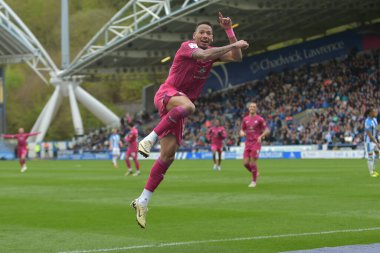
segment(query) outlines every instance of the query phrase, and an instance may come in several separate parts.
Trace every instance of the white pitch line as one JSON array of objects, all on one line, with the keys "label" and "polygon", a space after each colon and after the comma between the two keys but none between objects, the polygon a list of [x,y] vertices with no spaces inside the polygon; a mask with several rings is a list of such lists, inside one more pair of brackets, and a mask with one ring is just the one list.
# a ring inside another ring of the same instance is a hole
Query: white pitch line
[{"label": "white pitch line", "polygon": [[104,252],[108,252],[125,250],[125,251],[134,249],[149,248],[155,248],[177,246],[190,245],[197,244],[212,243],[223,242],[240,241],[257,240],[277,238],[292,237],[299,237],[306,236],[321,235],[341,233],[363,232],[380,230],[380,227],[375,227],[371,228],[353,229],[343,230],[339,230],[316,232],[284,234],[276,235],[259,236],[247,237],[229,238],[221,239],[205,240],[178,242],[171,242],[165,243],[151,244],[131,246],[119,247],[104,249],[81,250],[69,251],[57,252],[60,253],[87,253]]}]

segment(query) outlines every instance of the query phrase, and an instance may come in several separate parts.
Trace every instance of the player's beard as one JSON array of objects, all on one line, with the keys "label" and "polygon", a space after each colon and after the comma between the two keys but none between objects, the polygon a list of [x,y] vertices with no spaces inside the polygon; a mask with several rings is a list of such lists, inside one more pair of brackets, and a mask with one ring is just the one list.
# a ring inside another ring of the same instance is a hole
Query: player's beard
[{"label": "player's beard", "polygon": [[205,50],[206,49],[207,49],[210,43],[209,41],[205,42],[204,42],[200,40],[199,43],[198,47]]},{"label": "player's beard", "polygon": [[204,46],[203,44],[207,44],[203,42],[199,43],[202,44],[198,46],[199,48],[204,49],[204,50],[208,48],[208,44]]}]

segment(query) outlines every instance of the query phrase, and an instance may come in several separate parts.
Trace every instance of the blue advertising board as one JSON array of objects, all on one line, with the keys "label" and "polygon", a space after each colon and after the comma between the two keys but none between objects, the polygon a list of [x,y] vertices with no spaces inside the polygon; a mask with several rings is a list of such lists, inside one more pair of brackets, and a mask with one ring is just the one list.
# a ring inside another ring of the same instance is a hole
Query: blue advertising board
[{"label": "blue advertising board", "polygon": [[353,31],[349,31],[318,39],[296,45],[244,58],[242,62],[236,63],[230,63],[218,66],[212,69],[211,73],[203,89],[204,94],[210,89],[214,91],[254,80],[262,80],[271,72],[281,72],[287,69],[294,69],[302,66],[306,64],[310,64],[317,63],[345,56],[354,48],[358,50],[362,50],[362,37]]},{"label": "blue advertising board", "polygon": [[11,160],[16,158],[14,152],[2,151],[0,151],[0,160]]},{"label": "blue advertising board", "polygon": [[[58,154],[58,160],[108,160],[112,159],[112,154],[108,152],[93,153],[89,152],[84,152],[80,154],[74,154],[71,152],[62,152]],[[298,151],[294,152],[272,151],[265,151],[260,153],[260,159],[301,159],[301,152]],[[212,152],[209,151],[205,152],[177,152],[174,159],[181,160],[212,160],[213,156]],[[227,151],[223,153],[223,159],[229,160],[242,159],[244,155],[240,152],[231,152]],[[155,159],[159,156],[159,153],[151,153],[150,158]],[[121,155],[120,159],[125,159],[125,155]]]},{"label": "blue advertising board", "polygon": [[5,85],[4,72],[5,74],[4,68],[0,66],[0,134],[5,132],[6,130],[6,110],[5,89]]}]

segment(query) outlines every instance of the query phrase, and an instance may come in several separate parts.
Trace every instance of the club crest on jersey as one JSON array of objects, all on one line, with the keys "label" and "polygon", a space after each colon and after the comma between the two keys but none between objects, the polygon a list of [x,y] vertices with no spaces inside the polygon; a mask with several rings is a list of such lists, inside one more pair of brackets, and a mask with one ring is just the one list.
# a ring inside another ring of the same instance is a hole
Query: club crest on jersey
[{"label": "club crest on jersey", "polygon": [[198,73],[203,74],[207,71],[206,70],[203,66],[198,72]]},{"label": "club crest on jersey", "polygon": [[193,48],[198,48],[197,44],[194,43],[190,43],[188,44],[190,48],[195,49]]}]

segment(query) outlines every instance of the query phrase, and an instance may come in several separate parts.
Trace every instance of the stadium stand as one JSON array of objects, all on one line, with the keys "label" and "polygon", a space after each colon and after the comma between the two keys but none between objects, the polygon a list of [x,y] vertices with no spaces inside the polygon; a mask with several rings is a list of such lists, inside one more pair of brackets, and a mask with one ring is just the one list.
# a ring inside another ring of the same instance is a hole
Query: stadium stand
[{"label": "stadium stand", "polygon": [[[239,134],[241,118],[247,113],[245,107],[248,102],[253,101],[258,103],[259,112],[266,120],[271,132],[270,136],[263,144],[280,145],[288,145],[309,144],[328,145],[329,149],[338,148],[354,148],[362,142],[364,113],[369,105],[375,105],[380,96],[379,86],[380,82],[380,50],[357,52],[353,50],[346,58],[333,60],[317,64],[304,66],[300,68],[279,73],[272,73],[263,80],[252,81],[238,86],[203,96],[196,102],[197,111],[188,118],[185,129],[183,147],[192,149],[207,148],[206,132],[213,118],[219,118],[228,131],[227,146],[233,146],[240,145],[241,140]],[[88,135],[81,144],[76,145],[87,150],[100,151],[107,147],[109,129],[103,128]],[[157,115],[147,116],[143,112],[132,116],[124,116],[121,123],[133,120],[139,124],[141,137],[151,130],[152,120],[157,120]],[[122,125],[121,133],[125,134],[128,130]]]},{"label": "stadium stand", "polygon": [[0,141],[0,160],[14,159],[16,157],[15,153],[15,149],[14,145],[13,145],[6,143]]},{"label": "stadium stand", "polygon": [[[380,51],[369,51],[359,53],[353,50],[345,59],[335,60],[319,64],[306,66],[298,69],[277,74],[272,73],[264,80],[255,81],[244,84],[232,90],[228,89],[216,94],[201,98],[197,103],[197,112],[188,119],[185,135],[185,145],[195,145],[199,146],[206,145],[204,137],[206,129],[212,119],[218,117],[229,131],[227,145],[239,145],[238,131],[240,130],[240,120],[246,112],[245,107],[248,102],[253,101],[258,102],[259,114],[264,116],[271,130],[271,134],[266,143],[274,145],[321,144],[327,143],[331,146],[345,146],[354,147],[362,141],[364,112],[369,105],[375,105],[379,98],[379,59]],[[310,117],[305,117],[307,112]]]}]

